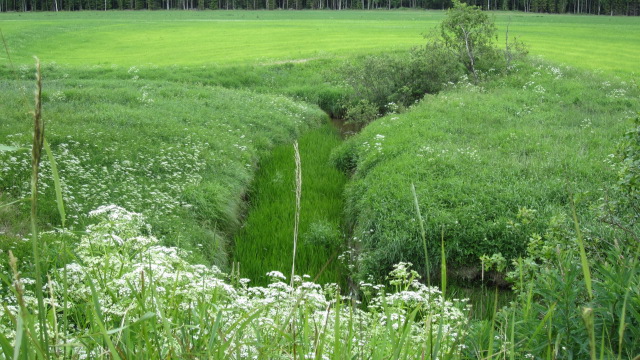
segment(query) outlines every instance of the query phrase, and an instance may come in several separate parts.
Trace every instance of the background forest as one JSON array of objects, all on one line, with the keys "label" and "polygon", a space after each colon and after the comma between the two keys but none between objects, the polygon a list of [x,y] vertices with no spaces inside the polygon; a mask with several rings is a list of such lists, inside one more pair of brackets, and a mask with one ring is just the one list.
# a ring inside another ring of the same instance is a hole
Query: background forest
[{"label": "background forest", "polygon": [[[148,10],[173,9],[196,10],[215,9],[234,10],[240,9],[253,10],[286,10],[319,9],[336,10],[359,9],[399,9],[403,8],[420,9],[449,9],[453,4],[451,0],[0,0],[0,12],[17,11],[25,12],[30,11],[70,11],[93,10]],[[485,0],[468,0],[468,4],[478,6],[486,10],[521,11],[539,13],[555,13],[562,14],[566,13],[604,15],[623,15],[636,16],[640,15],[640,0],[634,0]]]}]

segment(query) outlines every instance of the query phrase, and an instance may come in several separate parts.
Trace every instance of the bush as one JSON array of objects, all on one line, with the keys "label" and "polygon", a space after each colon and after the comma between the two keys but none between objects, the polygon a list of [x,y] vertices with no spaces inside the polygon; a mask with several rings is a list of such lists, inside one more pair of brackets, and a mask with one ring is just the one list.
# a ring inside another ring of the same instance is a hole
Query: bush
[{"label": "bush", "polygon": [[351,90],[344,98],[345,116],[347,120],[365,125],[381,115],[397,112],[411,105],[428,93],[435,93],[441,90],[447,83],[457,81],[462,72],[450,53],[445,51],[441,42],[434,42],[422,48],[416,48],[407,54],[399,55],[376,55],[368,56],[346,65],[341,70],[345,81]]},{"label": "bush", "polygon": [[527,52],[519,41],[506,42],[506,49],[502,52],[494,43],[496,37],[496,27],[492,19],[478,7],[454,1],[454,7],[449,10],[446,17],[440,25],[439,32],[434,32],[427,36],[427,45],[413,49],[409,54],[395,55],[374,55],[365,57],[343,67],[340,72],[346,83],[352,90],[344,101],[348,120],[365,124],[374,119],[374,107],[381,116],[394,111],[389,111],[387,104],[397,104],[401,109],[410,106],[425,95],[437,93],[447,85],[457,82],[465,71],[473,77],[476,85],[482,73],[487,73],[513,66],[514,62],[522,58]]},{"label": "bush", "polygon": [[452,8],[448,10],[447,15],[440,25],[440,35],[446,47],[455,55],[459,62],[463,64],[469,73],[473,75],[476,83],[478,82],[478,70],[485,70],[498,67],[502,60],[498,50],[493,41],[497,39],[496,32],[496,27],[493,20],[477,6],[472,6],[455,0]]},{"label": "bush", "polygon": [[373,121],[379,116],[378,108],[379,107],[364,99],[347,108],[345,118],[348,121],[346,122],[361,125],[365,125]]}]

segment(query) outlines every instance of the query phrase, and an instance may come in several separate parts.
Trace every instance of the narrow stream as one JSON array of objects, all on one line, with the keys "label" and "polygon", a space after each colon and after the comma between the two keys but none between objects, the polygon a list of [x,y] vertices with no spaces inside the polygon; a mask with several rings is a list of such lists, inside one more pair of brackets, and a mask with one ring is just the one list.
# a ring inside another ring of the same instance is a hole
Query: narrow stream
[{"label": "narrow stream", "polygon": [[[311,277],[307,280],[315,280],[319,283],[337,283],[342,286],[346,284],[347,274],[338,260],[344,237],[342,231],[343,209],[343,190],[348,178],[331,165],[329,159],[332,150],[342,142],[340,129],[328,121],[322,127],[310,131],[298,139],[302,166],[302,199],[300,219],[299,238],[296,257],[296,275],[307,274]],[[276,270],[290,277],[293,252],[293,233],[295,210],[295,184],[294,180],[295,168],[293,146],[289,144],[276,147],[269,156],[263,159],[254,181],[254,185],[249,194],[249,211],[243,226],[235,237],[235,245],[233,257],[234,263],[239,264],[241,276],[252,280],[252,285],[262,285],[270,281],[265,273]]]}]

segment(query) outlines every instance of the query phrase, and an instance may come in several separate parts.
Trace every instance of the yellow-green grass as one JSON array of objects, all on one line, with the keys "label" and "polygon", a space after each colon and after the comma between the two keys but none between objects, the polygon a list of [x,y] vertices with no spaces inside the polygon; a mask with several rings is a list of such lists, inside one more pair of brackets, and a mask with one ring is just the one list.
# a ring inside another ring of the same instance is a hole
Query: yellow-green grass
[{"label": "yellow-green grass", "polygon": [[[424,43],[422,35],[433,29],[446,14],[442,11],[211,11],[187,12],[181,11],[127,12],[93,12],[13,14],[0,14],[0,25],[14,60],[17,64],[30,63],[32,55],[38,55],[46,62],[74,65],[118,64],[124,66],[151,64],[160,66],[173,65],[216,65],[260,64],[281,61],[350,56],[374,52],[405,50]],[[634,73],[640,53],[640,19],[636,17],[546,15],[496,11],[495,16],[500,32],[499,42],[504,42],[504,32],[509,23],[510,37],[519,36],[529,47],[532,54],[543,56],[549,60],[589,69],[600,69],[621,74]],[[6,55],[2,54],[0,61],[6,62]]]},{"label": "yellow-green grass", "polygon": [[511,36],[517,36],[529,47],[531,55],[539,55],[554,62],[591,70],[600,70],[621,75],[637,74],[640,55],[640,17],[585,16],[511,13],[496,13],[496,17],[501,33],[502,41],[504,41],[504,32],[508,23]]}]

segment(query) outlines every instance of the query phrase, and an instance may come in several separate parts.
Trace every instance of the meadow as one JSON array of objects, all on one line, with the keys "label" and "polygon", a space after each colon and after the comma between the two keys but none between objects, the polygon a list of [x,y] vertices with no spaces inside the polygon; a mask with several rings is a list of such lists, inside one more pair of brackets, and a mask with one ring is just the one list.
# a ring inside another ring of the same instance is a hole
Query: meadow
[{"label": "meadow", "polygon": [[[634,120],[640,105],[636,71],[640,25],[637,18],[494,13],[501,47],[506,27],[528,45],[532,57],[507,68],[486,70],[478,84],[462,75],[409,106],[388,106],[389,113],[342,143],[327,118],[344,114],[345,99],[352,94],[346,72],[369,62],[402,57],[447,15],[441,11],[278,11],[110,12],[0,14],[0,26],[7,51],[0,58],[0,144],[12,146],[0,153],[0,294],[0,358],[396,358],[635,358],[639,349],[640,269],[633,217],[635,195]],[[43,159],[37,225],[44,233],[30,240],[31,120],[34,54],[43,59],[43,115],[58,173]],[[513,301],[500,310],[497,295],[482,291],[484,309],[451,289],[450,276],[488,284],[510,281]],[[300,143],[303,174],[301,220],[295,275],[291,273],[295,181],[292,140]],[[32,244],[41,248],[41,258],[32,259]]]},{"label": "meadow", "polygon": [[[15,64],[31,63],[32,55],[38,55],[43,61],[76,66],[101,65],[141,66],[150,64],[159,66],[236,65],[252,65],[295,60],[343,57],[379,52],[403,51],[423,43],[422,35],[427,33],[445,17],[445,11],[307,11],[295,12],[273,11],[201,11],[125,12],[110,11],[106,12],[36,13],[32,14],[0,13],[1,27]],[[504,33],[508,27],[511,36],[517,36],[528,45],[532,53],[552,61],[579,67],[622,74],[636,72],[637,60],[640,56],[636,41],[640,36],[640,20],[635,17],[581,16],[495,12],[494,16],[499,29],[500,42],[504,42]]]}]

